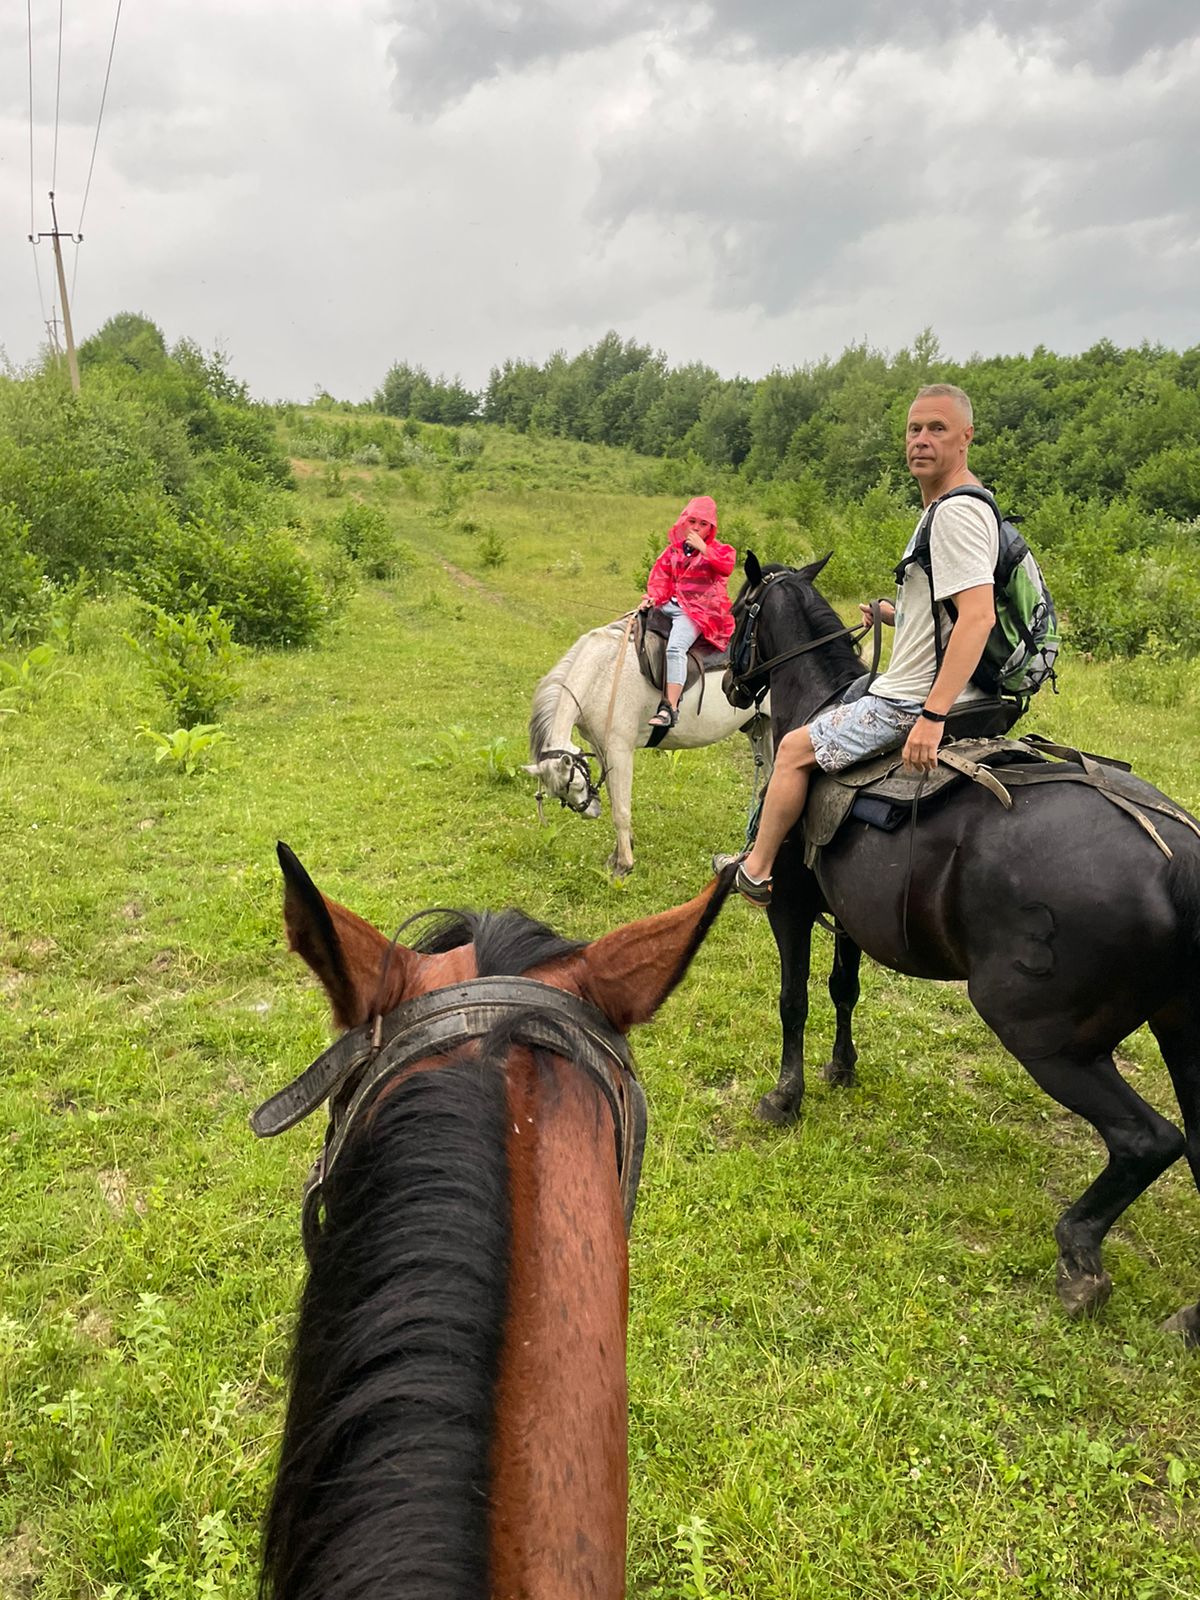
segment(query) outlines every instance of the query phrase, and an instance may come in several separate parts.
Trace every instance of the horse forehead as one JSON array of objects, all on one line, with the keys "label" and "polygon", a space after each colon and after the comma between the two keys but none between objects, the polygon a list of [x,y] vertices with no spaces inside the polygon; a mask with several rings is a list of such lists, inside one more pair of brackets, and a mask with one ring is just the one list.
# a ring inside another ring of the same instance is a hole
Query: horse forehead
[{"label": "horse forehead", "polygon": [[404,998],[410,998],[477,977],[478,971],[474,944],[468,944],[437,954],[422,957],[416,971],[416,981]]}]

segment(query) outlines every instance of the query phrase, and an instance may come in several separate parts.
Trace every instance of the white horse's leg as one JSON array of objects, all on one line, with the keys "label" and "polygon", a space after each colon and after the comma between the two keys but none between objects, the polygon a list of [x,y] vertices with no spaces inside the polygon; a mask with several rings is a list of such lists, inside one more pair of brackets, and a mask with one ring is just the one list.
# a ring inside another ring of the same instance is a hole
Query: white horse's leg
[{"label": "white horse's leg", "polygon": [[633,867],[632,834],[632,811],[633,753],[630,743],[614,734],[610,741],[610,747],[606,755],[607,769],[607,785],[615,835],[615,845],[608,864],[614,876],[623,878]]}]

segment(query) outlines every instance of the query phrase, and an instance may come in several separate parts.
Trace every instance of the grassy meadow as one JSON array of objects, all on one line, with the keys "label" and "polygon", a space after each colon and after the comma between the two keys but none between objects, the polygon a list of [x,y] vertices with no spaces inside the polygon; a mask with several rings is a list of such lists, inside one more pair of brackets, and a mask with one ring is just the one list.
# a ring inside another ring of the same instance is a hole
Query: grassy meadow
[{"label": "grassy meadow", "polygon": [[[426,905],[519,906],[574,936],[591,936],[689,897],[707,880],[709,853],[741,842],[752,768],[741,744],[638,759],[634,798],[636,870],[623,885],[604,872],[612,830],[552,807],[539,827],[529,780],[518,773],[533,686],[579,633],[626,610],[649,537],[662,539],[680,501],[647,493],[647,469],[629,454],[487,430],[481,461],[460,483],[422,473],[299,461],[297,497],[313,528],[353,497],[381,508],[410,553],[394,578],[362,583],[320,648],[242,656],[240,695],[221,720],[228,737],[190,775],[159,762],[139,726],[164,727],[161,701],[128,643],[131,601],[89,600],[56,667],[1,701],[0,826],[0,1138],[5,1158],[0,1240],[0,1600],[252,1595],[258,1527],[277,1443],[292,1315],[302,1277],[297,1200],[318,1124],[256,1145],[246,1113],[317,1055],[329,1038],[325,1003],[282,939],[275,840],[287,840],[323,890],[388,929]],[[1182,1163],[1131,1209],[1109,1238],[1114,1299],[1094,1324],[1066,1324],[1055,1299],[1053,1221],[1103,1159],[1091,1131],[1047,1100],[986,1031],[956,986],[920,985],[864,964],[858,1089],[830,1091],[818,1074],[833,1035],[822,979],[832,947],[817,935],[809,1097],[797,1127],[775,1132],[751,1117],[777,1062],[776,956],[765,918],[731,903],[663,1014],[633,1040],[650,1103],[650,1139],[631,1257],[629,1593],[650,1600],[1065,1597],[1158,1600],[1200,1593],[1200,1360],[1157,1331],[1161,1319],[1200,1294],[1200,1200]],[[1200,671],[1066,658],[1060,696],[1038,705],[1029,726],[1124,758],[1195,811],[1200,808]],[[1132,1083],[1169,1116],[1178,1115],[1152,1040],[1140,1033],[1122,1047]],[[770,555],[778,526],[731,496],[719,502],[737,543]]]}]

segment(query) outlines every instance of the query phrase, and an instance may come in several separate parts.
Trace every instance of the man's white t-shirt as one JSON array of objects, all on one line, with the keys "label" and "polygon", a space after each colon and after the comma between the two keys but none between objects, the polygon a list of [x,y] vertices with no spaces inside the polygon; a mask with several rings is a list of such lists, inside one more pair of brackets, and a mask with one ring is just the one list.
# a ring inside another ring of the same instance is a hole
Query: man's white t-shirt
[{"label": "man's white t-shirt", "polygon": [[[960,495],[943,502],[934,512],[930,535],[934,599],[940,601],[970,588],[992,585],[999,552],[998,520],[989,505],[977,499]],[[894,644],[888,668],[871,686],[871,693],[886,699],[923,703],[933,684],[938,668],[929,580],[917,562],[907,566],[903,582],[897,587]],[[983,697],[985,691],[969,682],[956,704]],[[943,648],[953,626],[943,607],[938,608]],[[912,553],[920,526],[920,520],[903,554]]]}]

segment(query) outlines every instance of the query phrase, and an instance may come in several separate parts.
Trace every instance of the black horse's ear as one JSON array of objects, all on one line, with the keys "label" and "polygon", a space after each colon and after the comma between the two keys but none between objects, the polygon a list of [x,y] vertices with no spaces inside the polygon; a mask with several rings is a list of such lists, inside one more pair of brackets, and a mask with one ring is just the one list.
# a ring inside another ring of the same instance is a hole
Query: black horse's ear
[{"label": "black horse's ear", "polygon": [[753,551],[748,550],[745,557],[744,568],[747,581],[753,586],[759,585],[762,581],[763,576],[761,566],[757,557]]},{"label": "black horse's ear", "polygon": [[818,560],[798,569],[798,576],[812,584],[831,558],[833,553],[831,549],[827,554]]}]

